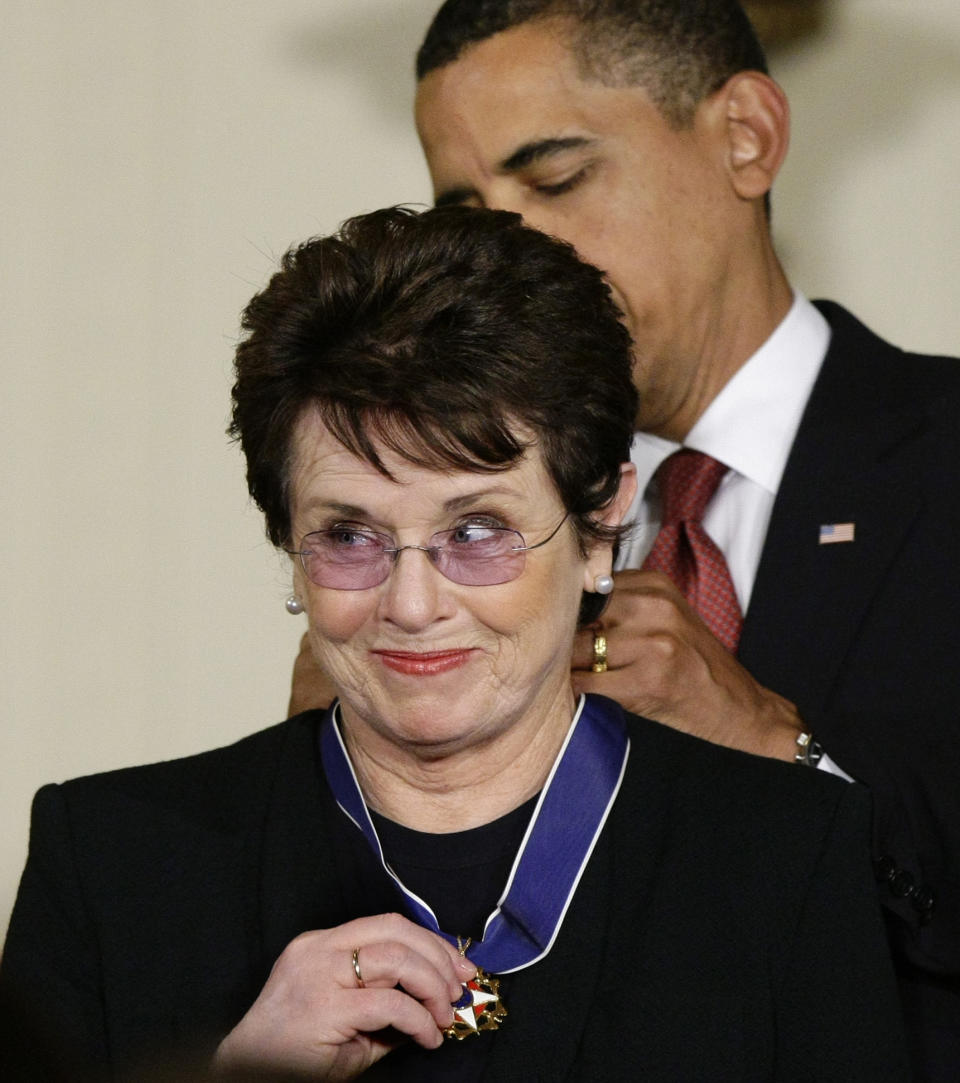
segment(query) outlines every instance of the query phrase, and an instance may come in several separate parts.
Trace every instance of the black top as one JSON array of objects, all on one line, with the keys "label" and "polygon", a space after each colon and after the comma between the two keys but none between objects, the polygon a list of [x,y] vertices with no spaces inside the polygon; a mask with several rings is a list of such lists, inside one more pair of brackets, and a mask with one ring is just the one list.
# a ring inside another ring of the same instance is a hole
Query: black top
[{"label": "black top", "polygon": [[497,905],[537,801],[536,797],[493,822],[470,830],[439,834],[415,831],[370,811],[387,862],[407,888],[428,904],[436,915],[440,929],[453,935],[478,941],[482,939],[485,922]]}]

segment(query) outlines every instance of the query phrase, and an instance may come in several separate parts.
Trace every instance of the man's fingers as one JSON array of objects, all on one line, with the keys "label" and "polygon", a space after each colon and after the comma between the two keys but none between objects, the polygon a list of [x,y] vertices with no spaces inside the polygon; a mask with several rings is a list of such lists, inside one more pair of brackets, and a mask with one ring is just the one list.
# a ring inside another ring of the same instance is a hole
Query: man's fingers
[{"label": "man's fingers", "polygon": [[[590,671],[594,660],[594,650],[595,630],[591,628],[585,628],[577,631],[575,635],[571,666],[574,671]],[[609,664],[609,651],[608,653],[608,666]]]},{"label": "man's fingers", "polygon": [[319,667],[310,648],[308,632],[303,634],[298,655],[295,660],[292,675],[290,700],[288,706],[288,718],[308,709],[327,708],[335,697],[336,691],[324,672]]},{"label": "man's fingers", "polygon": [[[607,664],[610,669],[631,665],[637,657],[637,646],[644,637],[663,633],[670,634],[690,625],[691,617],[695,624],[700,622],[671,581],[660,572],[633,571],[617,572],[615,590],[601,621],[578,630],[574,638],[571,668],[579,674],[591,671],[596,660],[595,641],[597,633],[605,636]],[[584,691],[600,691],[596,687],[584,688]]]}]

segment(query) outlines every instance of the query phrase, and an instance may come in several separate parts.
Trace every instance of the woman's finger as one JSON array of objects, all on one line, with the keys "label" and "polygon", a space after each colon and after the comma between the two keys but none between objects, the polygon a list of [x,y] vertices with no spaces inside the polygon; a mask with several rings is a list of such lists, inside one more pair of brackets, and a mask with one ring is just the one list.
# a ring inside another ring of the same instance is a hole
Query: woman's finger
[{"label": "woman's finger", "polygon": [[[329,940],[329,946],[336,945],[345,949],[350,958],[355,949],[371,944],[394,942],[405,945],[431,962],[438,972],[449,982],[451,997],[457,1000],[461,983],[468,980],[477,968],[443,937],[418,925],[399,914],[386,914],[373,917],[357,919],[323,933]],[[352,961],[348,970],[353,974]]]},{"label": "woman's finger", "polygon": [[425,1048],[437,1048],[443,1043],[442,1029],[453,1022],[453,1012],[450,1004],[442,1005],[439,1017],[428,1009],[426,1003],[398,988],[367,988],[352,993],[349,999],[349,1024],[356,1032],[374,1035],[385,1028],[391,1028],[407,1036]]},{"label": "woman's finger", "polygon": [[452,1020],[452,1003],[460,997],[461,987],[459,980],[451,982],[446,971],[441,972],[433,961],[404,941],[377,941],[360,947],[351,954],[349,961],[350,972],[359,989],[359,981],[363,981],[363,990],[390,989],[398,986],[411,997],[422,1003],[440,1028],[448,1026]]}]

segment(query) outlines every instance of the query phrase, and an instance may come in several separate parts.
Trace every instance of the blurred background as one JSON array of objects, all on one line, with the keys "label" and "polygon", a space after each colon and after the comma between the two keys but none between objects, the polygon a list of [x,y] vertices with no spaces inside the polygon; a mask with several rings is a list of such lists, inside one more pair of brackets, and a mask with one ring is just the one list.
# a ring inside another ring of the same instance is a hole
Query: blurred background
[{"label": "blurred background", "polygon": [[[284,718],[292,663],[303,622],[284,613],[290,572],[264,539],[259,515],[247,502],[239,453],[224,437],[239,312],[289,244],[333,229],[350,214],[397,202],[426,203],[431,193],[411,122],[412,55],[439,0],[101,0],[4,0],[0,53],[0,291],[0,516],[0,765],[0,935],[5,927],[26,850],[30,796],[42,782],[212,748]],[[960,299],[957,295],[960,205],[960,7],[955,0],[777,0],[753,5],[771,44],[771,66],[791,97],[795,119],[791,154],[773,197],[777,240],[795,284],[811,296],[839,299],[886,337],[915,349],[960,354]]]}]

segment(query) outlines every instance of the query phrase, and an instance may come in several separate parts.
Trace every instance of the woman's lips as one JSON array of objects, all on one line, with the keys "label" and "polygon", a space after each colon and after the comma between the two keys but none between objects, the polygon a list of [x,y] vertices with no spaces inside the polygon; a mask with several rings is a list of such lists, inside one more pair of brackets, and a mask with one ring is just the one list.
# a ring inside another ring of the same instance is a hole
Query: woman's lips
[{"label": "woman's lips", "polygon": [[387,667],[401,674],[419,676],[430,676],[448,672],[466,663],[472,653],[472,648],[429,652],[383,651],[379,650],[371,652],[380,658]]}]

